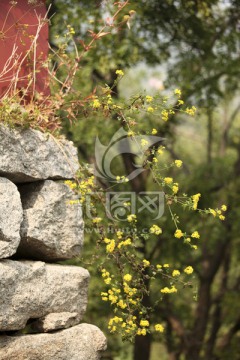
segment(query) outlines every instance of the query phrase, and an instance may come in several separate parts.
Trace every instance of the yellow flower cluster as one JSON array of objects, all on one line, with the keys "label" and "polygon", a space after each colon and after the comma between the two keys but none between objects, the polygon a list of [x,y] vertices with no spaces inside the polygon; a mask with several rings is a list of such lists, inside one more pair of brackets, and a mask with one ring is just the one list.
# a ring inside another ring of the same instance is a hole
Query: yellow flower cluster
[{"label": "yellow flower cluster", "polygon": [[152,113],[154,112],[154,108],[152,107],[148,107],[147,110],[147,112]]},{"label": "yellow flower cluster", "polygon": [[147,334],[147,330],[144,328],[141,329],[140,327],[137,332],[137,335],[141,336],[139,335],[145,336]]},{"label": "yellow flower cluster", "polygon": [[104,242],[107,244],[106,247],[106,252],[111,253],[114,251],[115,247],[116,243],[115,245],[115,241],[113,238],[112,240],[107,238],[104,238]]},{"label": "yellow flower cluster", "polygon": [[180,238],[184,236],[183,232],[179,229],[178,228],[175,232],[174,236],[177,238]]},{"label": "yellow flower cluster", "polygon": [[182,94],[180,89],[176,88],[174,91],[174,94],[178,96],[179,97],[181,97]]},{"label": "yellow flower cluster", "polygon": [[180,275],[180,271],[178,270],[173,270],[172,275],[174,277],[179,276]]},{"label": "yellow flower cluster", "polygon": [[199,193],[197,194],[196,194],[192,196],[193,206],[192,205],[193,210],[197,210],[198,203],[201,196],[201,194]]},{"label": "yellow flower cluster", "polygon": [[173,178],[169,177],[165,177],[164,180],[165,183],[167,184],[171,184],[173,182]]},{"label": "yellow flower cluster", "polygon": [[112,105],[113,103],[112,97],[111,94],[108,94],[107,97],[107,103],[108,105]]},{"label": "yellow flower cluster", "polygon": [[70,26],[72,25],[67,25],[68,33],[68,34],[73,35],[75,34],[75,31],[73,27]]},{"label": "yellow flower cluster", "polygon": [[140,326],[143,327],[149,327],[149,325],[150,325],[148,320],[142,319],[140,322]]},{"label": "yellow flower cluster", "polygon": [[148,260],[144,259],[143,260],[143,266],[145,267],[149,267],[150,266],[150,262]]},{"label": "yellow flower cluster", "polygon": [[130,282],[132,279],[132,275],[128,274],[124,275],[123,279],[128,282]]},{"label": "yellow flower cluster", "polygon": [[145,139],[141,139],[140,143],[141,145],[141,147],[145,147],[150,144],[149,143],[146,139]]},{"label": "yellow flower cluster", "polygon": [[159,291],[162,293],[167,294],[176,293],[177,291],[176,287],[173,285],[170,289],[169,287],[165,287]]},{"label": "yellow flower cluster", "polygon": [[196,111],[197,110],[195,106],[190,107],[192,108],[187,108],[185,111],[188,115],[193,116],[195,115]]},{"label": "yellow flower cluster", "polygon": [[217,209],[213,210],[215,209],[209,208],[208,212],[214,216],[214,217],[218,216],[220,220],[225,220],[225,216],[223,215],[222,214],[222,210],[223,212],[227,211],[227,207],[226,205],[222,205],[221,208],[221,210]]},{"label": "yellow flower cluster", "polygon": [[147,103],[151,103],[153,101],[153,97],[148,95],[147,94],[146,98],[145,98]]},{"label": "yellow flower cluster", "polygon": [[116,233],[118,239],[122,239],[123,233],[121,230],[118,230]]},{"label": "yellow flower cluster", "polygon": [[95,98],[92,104],[92,107],[95,109],[97,109],[101,107],[101,105],[100,101],[96,98],[96,100]]},{"label": "yellow flower cluster", "polygon": [[102,218],[100,217],[96,217],[92,219],[92,222],[95,224],[97,224],[102,221]]},{"label": "yellow flower cluster", "polygon": [[123,176],[116,176],[116,181],[119,182],[123,183],[124,182],[128,182],[129,180],[127,177]]},{"label": "yellow flower cluster", "polygon": [[124,72],[122,70],[118,69],[119,70],[116,70],[115,74],[116,72],[116,75],[120,76],[124,76]]},{"label": "yellow flower cluster", "polygon": [[149,232],[152,234],[154,234],[158,235],[162,233],[162,229],[158,226],[155,224],[153,225],[152,225],[150,229],[149,228]]},{"label": "yellow flower cluster", "polygon": [[161,113],[162,117],[162,120],[166,122],[167,120],[168,122],[169,117],[169,113],[165,108],[164,111],[163,109]]},{"label": "yellow flower cluster", "polygon": [[194,231],[191,235],[192,238],[196,238],[199,239],[200,237],[200,235],[199,235],[198,231]]},{"label": "yellow flower cluster", "polygon": [[160,332],[160,333],[164,332],[164,328],[163,325],[159,324],[156,324],[154,327],[156,332]]},{"label": "yellow flower cluster", "polygon": [[127,221],[130,222],[137,222],[136,215],[135,214],[131,214],[127,216]]},{"label": "yellow flower cluster", "polygon": [[116,332],[117,329],[116,324],[124,322],[122,321],[124,320],[120,317],[116,316],[114,318],[110,319],[108,324],[108,328],[112,333]]},{"label": "yellow flower cluster", "polygon": [[191,273],[192,275],[193,270],[192,266],[189,266],[185,268],[184,271],[185,273],[190,275]]},{"label": "yellow flower cluster", "polygon": [[131,130],[129,130],[127,134],[130,138],[131,137],[135,135],[135,133]]},{"label": "yellow flower cluster", "polygon": [[72,190],[75,190],[77,187],[77,183],[73,181],[69,180],[66,180],[64,183],[69,186]]},{"label": "yellow flower cluster", "polygon": [[174,184],[172,188],[173,193],[176,194],[177,194],[177,193],[179,189],[178,183],[174,183]]},{"label": "yellow flower cluster", "polygon": [[125,240],[120,242],[117,247],[120,249],[121,249],[121,247],[132,245],[132,242],[130,238],[129,238],[125,239]]},{"label": "yellow flower cluster", "polygon": [[182,161],[177,159],[177,160],[174,161],[175,165],[179,168],[181,167],[183,162]]},{"label": "yellow flower cluster", "polygon": [[104,282],[108,285],[110,284],[112,279],[110,274],[106,269],[102,269],[102,277],[104,278]]},{"label": "yellow flower cluster", "polygon": [[154,128],[153,128],[151,133],[153,134],[151,135],[156,135],[157,134],[157,130]]},{"label": "yellow flower cluster", "polygon": [[160,146],[158,150],[157,151],[158,154],[161,155],[163,154],[165,147],[164,146]]},{"label": "yellow flower cluster", "polygon": [[[66,186],[67,185],[73,190],[79,191],[81,197],[79,201],[82,203],[84,202],[86,198],[85,195],[92,191],[92,190],[94,186],[94,176],[90,176],[90,177],[83,180],[78,184],[75,182],[69,180],[65,181]],[[73,203],[77,202],[74,199]]]}]

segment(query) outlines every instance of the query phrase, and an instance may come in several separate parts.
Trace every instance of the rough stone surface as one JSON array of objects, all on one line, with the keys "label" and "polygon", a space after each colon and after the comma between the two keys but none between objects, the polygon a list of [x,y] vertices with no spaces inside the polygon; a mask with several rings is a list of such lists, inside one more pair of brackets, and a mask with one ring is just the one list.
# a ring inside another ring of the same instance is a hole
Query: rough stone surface
[{"label": "rough stone surface", "polygon": [[18,336],[0,336],[0,360],[79,360],[99,360],[101,357],[101,352],[106,349],[106,339],[102,332],[95,326],[87,324],[81,324],[71,328],[53,333]]},{"label": "rough stone surface", "polygon": [[34,181],[48,179],[71,179],[79,168],[76,148],[73,146],[72,142],[65,140],[56,140],[50,135],[42,133],[36,130],[29,129],[21,130],[11,129],[0,124],[0,175],[9,179],[15,183],[31,182]]},{"label": "rough stone surface", "polygon": [[78,324],[79,320],[79,316],[78,313],[62,312],[64,313],[51,313],[31,324],[31,328],[37,332],[47,332],[60,329],[68,328]]},{"label": "rough stone surface", "polygon": [[6,258],[12,256],[16,251],[20,241],[20,227],[22,220],[23,214],[21,202],[20,195],[16,186],[6,178],[0,178],[0,258]]},{"label": "rough stone surface", "polygon": [[51,264],[46,264],[42,262],[4,260],[0,260],[0,267],[1,280],[0,293],[0,331],[19,330],[24,328],[29,319],[39,319],[51,313],[61,313],[67,311],[73,313],[77,313],[76,321],[78,324],[86,309],[87,301],[87,292],[89,276],[88,271],[82,268],[73,266],[66,266]]},{"label": "rough stone surface", "polygon": [[65,183],[49,180],[45,181],[19,186],[19,190],[21,195],[24,212],[23,220],[21,230],[21,240],[17,254],[22,257],[34,259],[47,260],[51,260],[69,259],[78,256],[80,252],[83,240],[83,223],[81,205],[79,202],[72,204],[69,202],[77,198],[74,193]]}]

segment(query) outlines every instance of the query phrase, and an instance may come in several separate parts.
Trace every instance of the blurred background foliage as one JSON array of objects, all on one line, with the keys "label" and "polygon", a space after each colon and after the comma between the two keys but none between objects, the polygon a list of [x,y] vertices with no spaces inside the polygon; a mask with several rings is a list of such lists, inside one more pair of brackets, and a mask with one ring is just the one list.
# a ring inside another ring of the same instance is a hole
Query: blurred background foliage
[{"label": "blurred background foliage", "polygon": [[[110,310],[107,304],[101,301],[102,286],[93,255],[95,248],[95,236],[86,233],[83,260],[76,259],[73,263],[88,267],[92,277],[89,293],[89,303],[85,321],[98,325],[108,337],[108,348],[103,359],[165,360],[219,360],[240,359],[240,316],[239,299],[240,283],[239,210],[240,196],[240,115],[239,78],[240,44],[240,8],[238,0],[148,0],[136,1],[132,0],[122,13],[123,25],[120,29],[96,42],[83,59],[74,84],[77,96],[84,98],[99,84],[113,86],[116,69],[122,69],[126,74],[120,84],[113,89],[115,98],[124,98],[144,91],[151,95],[159,91],[167,93],[176,87],[181,89],[185,102],[198,106],[196,119],[176,115],[167,123],[162,123],[158,117],[148,115],[140,120],[143,133],[154,127],[165,140],[168,159],[181,159],[184,164],[183,172],[168,174],[181,183],[181,191],[189,194],[202,193],[199,206],[203,208],[216,207],[224,203],[229,207],[224,223],[185,212],[181,213],[182,223],[200,231],[201,237],[198,250],[194,252],[173,239],[174,228],[167,209],[158,223],[165,230],[162,239],[156,247],[153,241],[145,251],[146,260],[154,247],[153,261],[169,263],[181,267],[191,264],[195,269],[192,290],[187,289],[159,304],[157,311],[152,315],[155,320],[165,323],[166,331],[160,338],[149,336],[136,338],[135,344],[122,343],[119,337],[109,334],[107,328],[107,320],[110,316]],[[113,1],[55,0],[50,2],[51,33],[50,43],[53,48],[62,45],[67,24],[75,29],[74,40],[81,51],[82,45],[80,40],[88,42],[89,37],[88,28],[96,32],[109,18],[114,6]],[[93,163],[95,139],[98,135],[102,143],[107,144],[121,124],[115,120],[97,114],[85,116],[81,115],[71,128],[64,118],[66,135],[78,146],[80,163]],[[152,180],[141,178],[142,189],[153,190]],[[137,11],[129,20],[129,28],[124,20],[131,10]],[[127,173],[126,163],[123,158],[117,166]],[[129,185],[129,190],[138,191],[133,180]],[[144,224],[149,227],[151,219],[143,218]],[[74,56],[73,48],[69,45],[68,52]],[[154,303],[155,298],[150,298],[149,303]]]}]

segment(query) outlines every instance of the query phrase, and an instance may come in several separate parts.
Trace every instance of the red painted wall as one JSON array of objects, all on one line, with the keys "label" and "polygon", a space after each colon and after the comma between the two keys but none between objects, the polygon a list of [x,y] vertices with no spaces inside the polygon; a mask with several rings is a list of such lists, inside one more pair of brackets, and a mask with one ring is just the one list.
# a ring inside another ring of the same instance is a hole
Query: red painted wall
[{"label": "red painted wall", "polygon": [[[47,69],[42,66],[44,61],[46,61],[48,53],[48,24],[44,20],[46,13],[45,1],[38,1],[38,5],[34,5],[28,4],[28,0],[18,0],[16,5],[11,5],[9,0],[1,0],[0,5],[0,97],[7,94],[12,95],[15,86],[19,89],[23,88],[27,89],[27,98],[32,97],[35,91],[42,93],[46,96],[50,94],[48,83]],[[36,43],[36,47],[31,47],[39,28],[39,19],[42,25]],[[29,80],[33,78],[35,66],[35,85],[33,82],[29,87]]]}]

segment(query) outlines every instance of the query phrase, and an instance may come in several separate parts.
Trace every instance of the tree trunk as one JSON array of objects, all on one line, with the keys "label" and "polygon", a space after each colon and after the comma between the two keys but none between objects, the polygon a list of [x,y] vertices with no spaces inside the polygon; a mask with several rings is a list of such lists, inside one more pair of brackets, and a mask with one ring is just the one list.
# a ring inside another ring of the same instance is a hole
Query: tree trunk
[{"label": "tree trunk", "polygon": [[133,359],[136,360],[148,360],[150,359],[151,343],[151,338],[150,334],[145,335],[147,336],[136,336],[135,340],[134,349],[134,355]]}]

